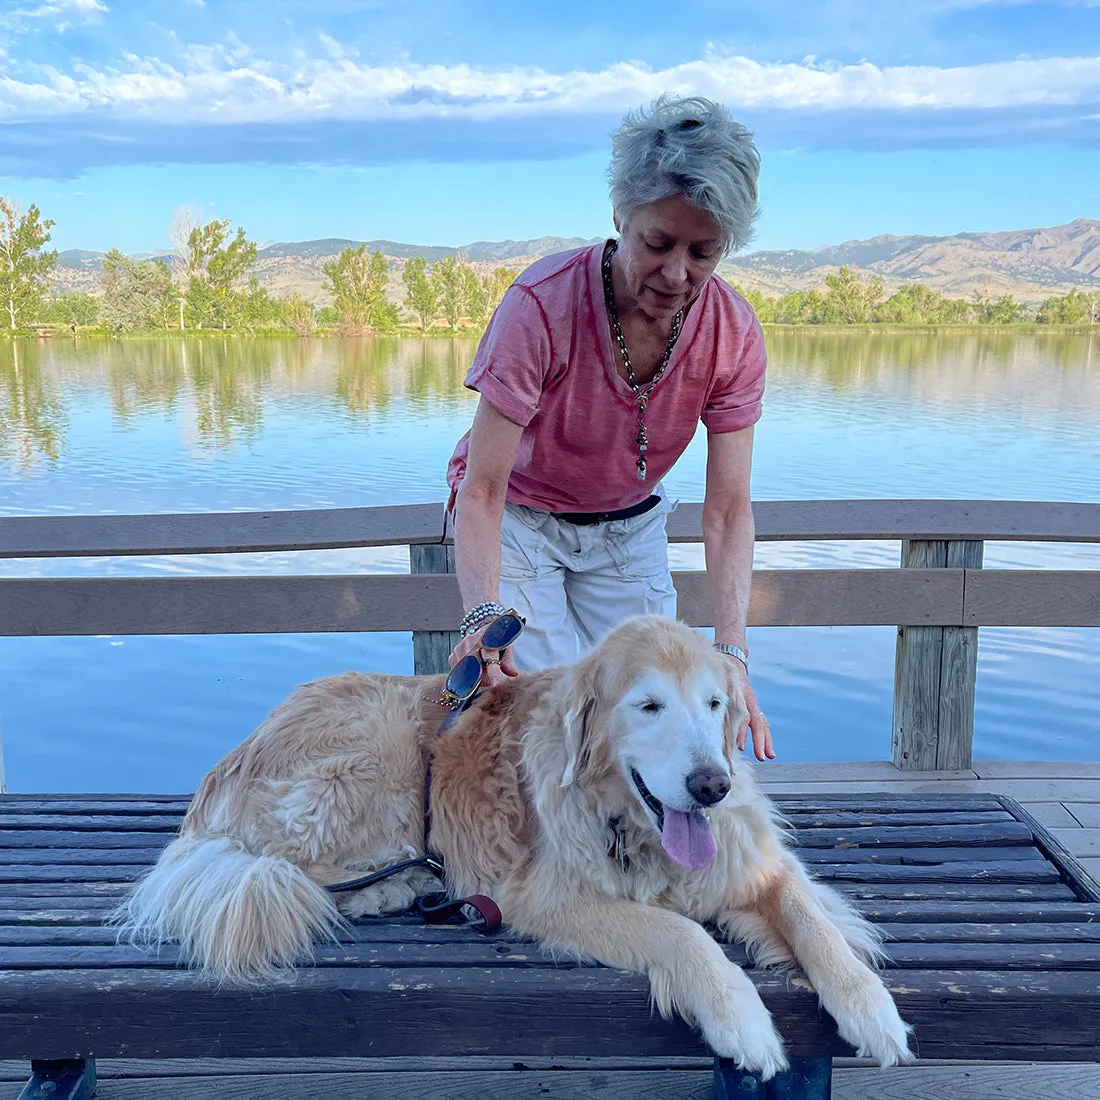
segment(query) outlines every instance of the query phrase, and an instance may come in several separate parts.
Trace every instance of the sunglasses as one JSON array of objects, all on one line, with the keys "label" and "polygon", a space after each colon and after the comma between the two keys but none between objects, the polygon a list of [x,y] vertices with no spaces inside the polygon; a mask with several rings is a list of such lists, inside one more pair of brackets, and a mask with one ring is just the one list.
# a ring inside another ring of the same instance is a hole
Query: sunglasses
[{"label": "sunglasses", "polygon": [[[451,670],[445,682],[440,701],[453,709],[462,711],[472,701],[480,685],[485,663],[475,654],[469,654],[460,660]],[[485,629],[480,644],[481,649],[503,650],[512,645],[524,629],[525,619],[514,611],[509,611],[491,621]]]}]

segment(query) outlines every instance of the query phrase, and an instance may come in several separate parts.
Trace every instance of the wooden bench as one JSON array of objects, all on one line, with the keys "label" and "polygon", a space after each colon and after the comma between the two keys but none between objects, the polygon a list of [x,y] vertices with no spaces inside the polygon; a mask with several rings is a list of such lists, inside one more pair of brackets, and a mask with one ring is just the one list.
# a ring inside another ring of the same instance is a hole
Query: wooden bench
[{"label": "wooden bench", "polygon": [[[688,1027],[653,1015],[644,978],[606,968],[552,962],[535,944],[512,937],[506,927],[489,939],[459,927],[426,927],[412,917],[355,921],[337,944],[319,947],[288,984],[259,990],[211,989],[178,964],[174,948],[151,953],[118,943],[104,916],[174,834],[187,803],[187,796],[55,795],[0,795],[0,1059],[29,1059],[35,1074],[24,1096],[58,1099],[91,1096],[95,1058],[390,1057],[493,1055],[522,1059],[698,1056],[704,1048]],[[915,1048],[922,1058],[1100,1061],[1100,890],[1069,854],[1013,800],[994,795],[882,796],[776,799],[794,827],[800,852],[817,876],[842,890],[889,935],[887,980],[904,1018],[915,1025]],[[798,973],[755,970],[741,946],[732,945],[728,956],[745,966],[777,1020],[793,1058],[792,1071],[766,1085],[723,1062],[715,1065],[716,1096],[818,1099],[829,1095],[830,1058],[850,1052]]]}]

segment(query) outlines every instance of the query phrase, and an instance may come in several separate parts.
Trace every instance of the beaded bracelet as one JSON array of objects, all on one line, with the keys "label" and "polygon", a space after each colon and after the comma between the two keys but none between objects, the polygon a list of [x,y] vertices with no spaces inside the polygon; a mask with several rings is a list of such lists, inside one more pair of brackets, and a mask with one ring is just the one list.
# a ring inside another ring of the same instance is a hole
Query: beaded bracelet
[{"label": "beaded bracelet", "polygon": [[467,636],[474,632],[483,620],[505,614],[507,610],[499,601],[487,600],[474,605],[464,616],[460,623],[459,631],[463,636]]}]

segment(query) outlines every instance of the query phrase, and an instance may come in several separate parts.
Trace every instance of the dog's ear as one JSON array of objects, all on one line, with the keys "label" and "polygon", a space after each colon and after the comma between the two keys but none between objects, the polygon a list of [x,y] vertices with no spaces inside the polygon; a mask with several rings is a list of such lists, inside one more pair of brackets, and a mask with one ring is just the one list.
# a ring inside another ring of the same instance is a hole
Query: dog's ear
[{"label": "dog's ear", "polygon": [[566,751],[566,761],[560,787],[568,787],[584,774],[590,762],[590,729],[597,703],[597,692],[589,670],[578,670],[572,677],[565,694],[565,711],[563,721],[564,744]]},{"label": "dog's ear", "polygon": [[568,787],[585,771],[588,761],[589,726],[595,706],[595,699],[590,696],[582,698],[566,713],[564,721],[564,740],[566,751],[566,765],[562,776],[561,787]]}]

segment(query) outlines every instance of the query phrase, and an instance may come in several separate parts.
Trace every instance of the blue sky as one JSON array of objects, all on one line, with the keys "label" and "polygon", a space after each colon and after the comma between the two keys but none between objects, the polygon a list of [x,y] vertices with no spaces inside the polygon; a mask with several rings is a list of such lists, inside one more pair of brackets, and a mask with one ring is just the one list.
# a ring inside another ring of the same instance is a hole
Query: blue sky
[{"label": "blue sky", "polygon": [[762,214],[753,248],[806,248],[889,232],[949,233],[1057,224],[1079,217],[1100,217],[1100,0],[774,0],[769,5],[732,0],[507,2],[487,0],[0,0],[0,191],[53,217],[55,246],[136,251],[166,247],[174,212],[182,206],[240,224],[259,242],[332,236],[459,245],[477,240],[610,233],[605,176],[608,134],[625,111],[666,90],[696,92],[724,101],[755,133],[762,152]]}]

